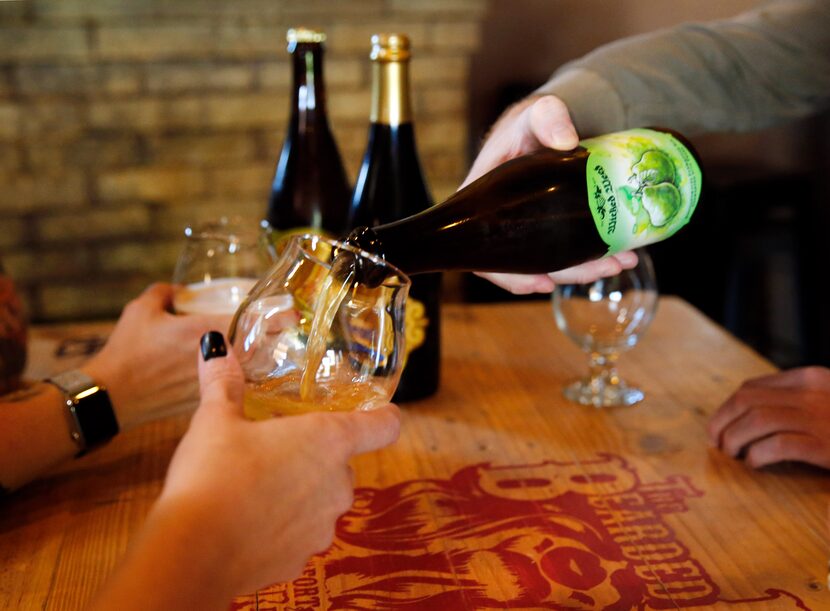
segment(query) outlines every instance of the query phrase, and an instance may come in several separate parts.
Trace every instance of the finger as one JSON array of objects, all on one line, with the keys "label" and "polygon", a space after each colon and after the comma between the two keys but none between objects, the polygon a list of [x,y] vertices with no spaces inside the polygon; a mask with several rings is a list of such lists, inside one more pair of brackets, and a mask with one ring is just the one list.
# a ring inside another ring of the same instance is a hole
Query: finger
[{"label": "finger", "polygon": [[186,315],[176,316],[176,320],[180,321],[188,327],[193,334],[199,337],[206,332],[210,330],[221,330],[223,334],[229,333],[231,321],[233,317],[229,315],[215,314],[188,314]]},{"label": "finger", "polygon": [[221,333],[217,331],[211,331],[203,335],[201,342],[201,356],[199,363],[200,409],[219,409],[241,415],[243,411],[244,377],[233,350],[229,350]]},{"label": "finger", "polygon": [[612,255],[617,261],[623,269],[632,269],[637,266],[639,259],[638,254],[634,251],[624,251]]},{"label": "finger", "polygon": [[738,456],[746,446],[765,437],[778,433],[787,432],[808,433],[812,427],[812,416],[807,412],[786,407],[770,406],[754,406],[728,425],[721,434],[721,446],[724,452],[734,457]]},{"label": "finger", "polygon": [[721,441],[723,432],[731,422],[741,417],[751,406],[750,402],[746,399],[747,395],[745,385],[742,385],[740,389],[734,393],[721,405],[710,419],[707,425],[707,432],[713,446],[718,447],[722,447]]},{"label": "finger", "polygon": [[744,385],[748,387],[785,388],[802,385],[803,375],[803,370],[799,368],[767,375],[761,376],[747,380]]},{"label": "finger", "polygon": [[367,411],[359,411],[341,414],[342,433],[348,454],[353,455],[374,451],[389,445],[398,439],[400,431],[400,412],[396,405],[388,404],[382,407]]},{"label": "finger", "polygon": [[137,299],[149,307],[156,310],[162,311],[171,309],[173,301],[174,288],[171,284],[165,283],[154,283],[146,288]]},{"label": "finger", "polygon": [[[745,383],[718,410],[709,422],[707,429],[713,444],[719,447],[723,448],[725,432],[731,424],[741,418],[751,410],[767,407],[776,407],[792,412],[796,410],[802,410],[805,404],[802,393],[794,392],[788,388],[782,388],[758,386],[751,386]],[[805,416],[799,416],[791,413],[788,417],[791,421],[797,419],[803,420]]]},{"label": "finger", "polygon": [[742,417],[751,409],[767,406],[774,406],[788,409],[801,408],[803,399],[800,393],[795,393],[787,388],[751,386],[745,383],[718,410],[707,425],[707,429],[712,443],[717,446],[723,447],[723,438],[724,432],[731,423]]},{"label": "finger", "polygon": [[576,148],[580,142],[566,105],[559,97],[548,95],[539,98],[530,107],[528,115],[531,132],[542,145],[559,150],[570,150]]},{"label": "finger", "polygon": [[549,274],[550,278],[557,284],[586,284],[591,283],[599,279],[616,275],[620,273],[623,269],[619,260],[614,256],[610,256],[588,262]]},{"label": "finger", "polygon": [[745,384],[751,387],[784,388],[798,388],[809,387],[815,389],[821,389],[830,390],[830,370],[823,367],[811,366],[807,367],[796,368],[748,380]]},{"label": "finger", "polygon": [[554,288],[554,283],[547,275],[511,274],[483,272],[476,272],[477,275],[488,280],[494,284],[517,295],[521,295],[535,293],[550,293]]},{"label": "finger", "polygon": [[797,461],[807,463],[826,468],[830,468],[830,460],[827,449],[820,440],[810,435],[788,432],[774,435],[755,442],[748,448],[745,461],[752,468],[758,468],[784,461]]}]

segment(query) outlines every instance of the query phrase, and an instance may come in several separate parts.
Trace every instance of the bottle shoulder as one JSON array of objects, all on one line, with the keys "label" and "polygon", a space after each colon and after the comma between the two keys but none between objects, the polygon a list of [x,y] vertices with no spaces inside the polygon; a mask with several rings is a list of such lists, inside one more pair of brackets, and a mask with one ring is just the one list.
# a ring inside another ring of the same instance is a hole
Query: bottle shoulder
[{"label": "bottle shoulder", "polygon": [[700,167],[701,161],[700,156],[692,142],[683,134],[671,128],[659,126],[651,126],[647,129],[663,132],[669,134],[682,144],[690,153]]},{"label": "bottle shoulder", "polygon": [[367,224],[390,222],[419,212],[432,205],[433,201],[417,153],[411,124],[395,128],[387,125],[372,124],[366,150],[353,197],[353,204],[356,222]]}]

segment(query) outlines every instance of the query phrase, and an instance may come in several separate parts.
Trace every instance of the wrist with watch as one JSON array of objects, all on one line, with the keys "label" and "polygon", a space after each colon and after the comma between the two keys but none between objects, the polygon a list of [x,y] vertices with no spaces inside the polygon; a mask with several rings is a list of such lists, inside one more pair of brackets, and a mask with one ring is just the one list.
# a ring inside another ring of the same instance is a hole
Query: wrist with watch
[{"label": "wrist with watch", "polygon": [[119,432],[119,425],[108,393],[105,387],[95,382],[90,376],[79,370],[72,370],[46,379],[45,381],[57,387],[64,395],[65,411],[71,437],[79,449],[77,456],[82,456],[91,449],[106,442]]}]

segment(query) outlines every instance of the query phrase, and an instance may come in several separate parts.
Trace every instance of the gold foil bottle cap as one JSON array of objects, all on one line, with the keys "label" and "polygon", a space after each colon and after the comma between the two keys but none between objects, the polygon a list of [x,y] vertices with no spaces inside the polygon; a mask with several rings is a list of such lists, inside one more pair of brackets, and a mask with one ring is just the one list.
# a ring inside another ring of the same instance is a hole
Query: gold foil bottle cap
[{"label": "gold foil bottle cap", "polygon": [[321,31],[309,28],[301,27],[289,29],[286,34],[286,39],[290,51],[296,44],[305,43],[323,43],[326,39],[326,35]]},{"label": "gold foil bottle cap", "polygon": [[391,33],[382,33],[371,36],[372,47],[370,58],[373,61],[386,62],[405,61],[410,59],[411,55],[409,37],[403,34]]}]

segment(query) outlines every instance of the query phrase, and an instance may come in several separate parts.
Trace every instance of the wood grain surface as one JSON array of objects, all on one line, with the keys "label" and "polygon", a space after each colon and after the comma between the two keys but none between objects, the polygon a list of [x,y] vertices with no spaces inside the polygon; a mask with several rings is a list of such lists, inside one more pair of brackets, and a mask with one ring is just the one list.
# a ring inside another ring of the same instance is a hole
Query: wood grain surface
[{"label": "wood grain surface", "polygon": [[[548,303],[446,307],[444,311],[442,388],[435,397],[405,406],[401,440],[392,448],[356,459],[357,490],[355,507],[339,522],[337,543],[326,554],[312,559],[303,577],[237,598],[233,609],[677,609],[830,609],[826,588],[828,549],[827,520],[830,480],[826,472],[795,464],[754,471],[710,447],[704,430],[709,415],[747,378],[771,372],[775,368],[680,300],[663,297],[655,320],[640,345],[620,358],[620,375],[644,389],[647,398],[635,407],[597,410],[569,403],[561,397],[562,384],[586,371],[586,357],[556,329]],[[0,609],[80,609],[112,570],[160,489],[167,463],[188,422],[181,417],[147,425],[120,437],[101,450],[63,467],[3,502],[0,519]],[[80,326],[33,331],[30,374],[40,376],[81,356],[55,357],[54,348],[68,337],[103,335],[107,327]]]}]

